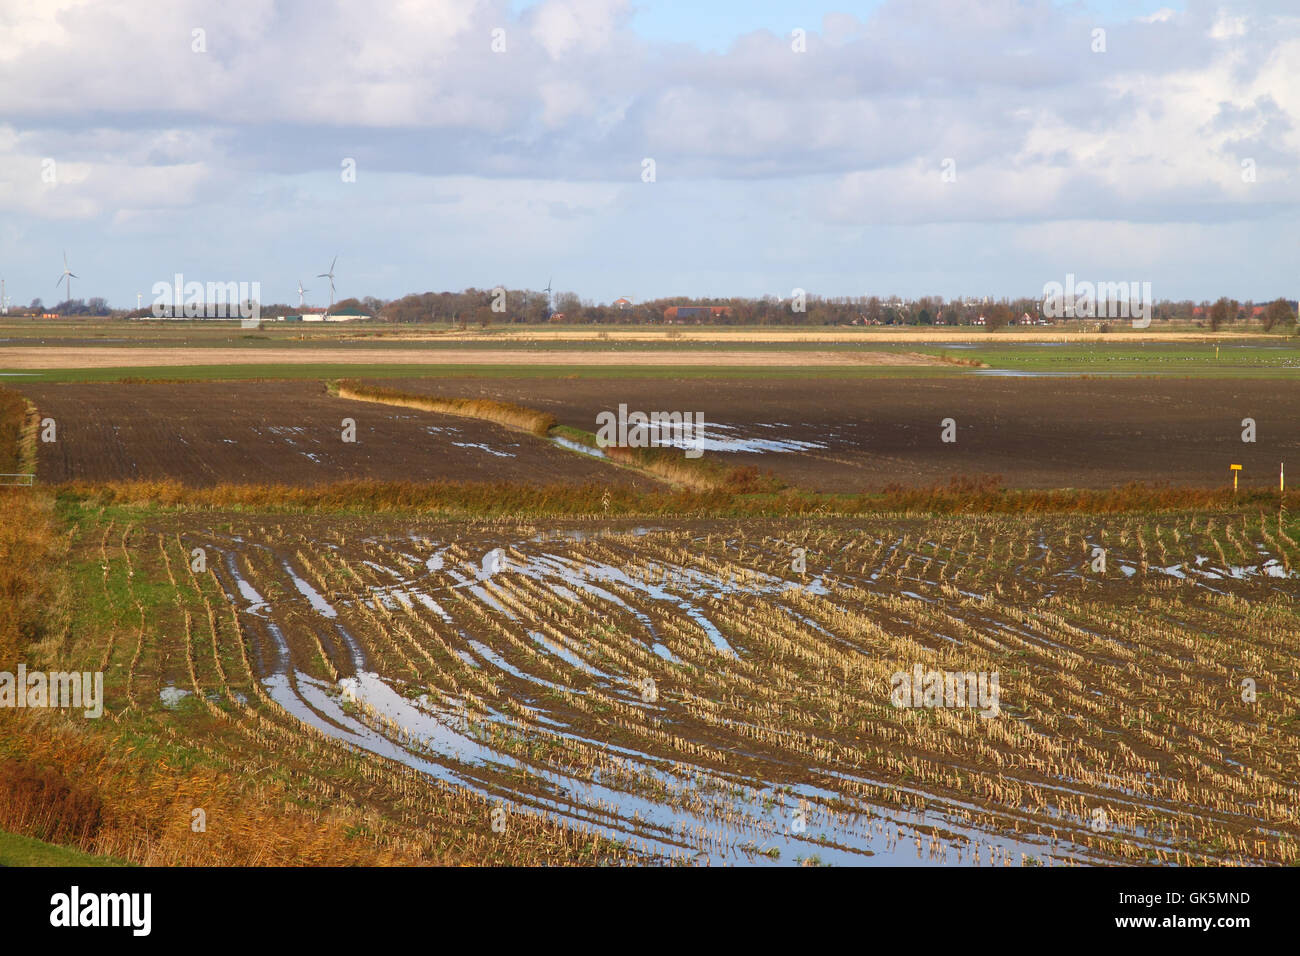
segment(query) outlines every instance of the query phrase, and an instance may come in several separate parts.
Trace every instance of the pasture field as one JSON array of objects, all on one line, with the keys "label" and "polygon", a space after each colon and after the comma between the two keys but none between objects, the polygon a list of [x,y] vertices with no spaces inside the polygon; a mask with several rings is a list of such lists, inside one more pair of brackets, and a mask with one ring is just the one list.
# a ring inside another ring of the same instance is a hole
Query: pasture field
[{"label": "pasture field", "polygon": [[1178,378],[1258,378],[1291,379],[1300,371],[1300,338],[1282,335],[1266,337],[1216,338],[1194,341],[1162,338],[1135,341],[1129,337],[1082,341],[1063,336],[1053,340],[985,339],[920,346],[917,351],[936,356],[958,356],[986,366],[975,375],[1023,374],[1029,376],[1156,376]]},{"label": "pasture field", "polygon": [[[101,731],[166,751],[252,791],[290,792],[305,819],[366,821],[354,846],[396,860],[758,864],[1045,865],[1110,862],[1295,864],[1300,834],[1295,768],[1299,757],[1295,585],[1300,525],[1273,515],[1173,512],[1155,516],[967,516],[800,520],[501,519],[451,522],[414,515],[369,517],[121,507],[74,495],[61,505],[78,577],[77,621],[60,650],[69,667],[104,670],[112,718]],[[250,832],[263,812],[229,800],[208,813],[210,839],[187,835],[188,809],[168,804],[154,844],[88,843],[144,861],[168,853],[197,862],[236,851],[222,842]],[[999,675],[997,716],[968,709],[894,707],[892,675],[918,669]],[[1106,570],[1094,570],[1095,547],[1107,550]],[[312,859],[330,861],[327,847],[312,845]]]}]

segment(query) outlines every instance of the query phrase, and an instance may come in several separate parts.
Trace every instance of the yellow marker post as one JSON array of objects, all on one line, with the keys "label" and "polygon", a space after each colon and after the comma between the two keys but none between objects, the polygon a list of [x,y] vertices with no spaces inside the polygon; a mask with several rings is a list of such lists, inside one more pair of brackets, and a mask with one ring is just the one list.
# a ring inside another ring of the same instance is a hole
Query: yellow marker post
[{"label": "yellow marker post", "polygon": [[1242,469],[1242,465],[1238,464],[1231,464],[1230,469],[1233,473],[1233,486],[1234,494],[1236,493],[1238,485],[1238,474]]},{"label": "yellow marker post", "polygon": [[1285,484],[1284,481],[1284,462],[1281,462],[1279,468],[1279,492],[1284,493]]}]

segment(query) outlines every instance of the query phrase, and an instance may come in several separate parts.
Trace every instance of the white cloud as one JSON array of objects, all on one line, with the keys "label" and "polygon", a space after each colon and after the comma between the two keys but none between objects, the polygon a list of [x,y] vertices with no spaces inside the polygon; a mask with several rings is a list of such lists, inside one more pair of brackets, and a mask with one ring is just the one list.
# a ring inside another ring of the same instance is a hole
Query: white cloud
[{"label": "white cloud", "polygon": [[[346,0],[253,0],[229,5],[200,0],[0,0],[0,199],[27,227],[75,219],[142,231],[156,212],[232,208],[282,229],[311,205],[364,217],[377,194],[440,195],[428,216],[459,216],[460,204],[444,202],[449,183],[466,190],[479,213],[455,220],[465,246],[487,249],[537,236],[539,249],[592,235],[631,236],[621,198],[639,187],[641,157],[656,158],[659,181],[633,213],[664,233],[696,215],[690,184],[734,182],[726,205],[781,258],[811,239],[783,247],[771,196],[808,198],[808,233],[820,227],[825,250],[841,248],[846,230],[943,224],[1150,223],[1217,223],[1293,213],[1300,195],[1300,17],[1264,3],[1196,2],[1126,22],[1108,22],[1107,53],[1090,52],[1092,21],[1048,0],[891,0],[865,18],[836,13],[808,17],[808,53],[794,54],[787,34],[748,30],[724,54],[702,52],[689,42],[655,46],[637,37],[634,0],[543,0],[516,17],[508,0],[401,0],[362,5]],[[344,188],[337,174],[342,156],[358,158],[359,183]],[[53,190],[39,181],[39,162],[54,156],[62,177]],[[494,225],[508,205],[525,225],[514,233]],[[1256,160],[1258,182],[1241,181],[1240,159]],[[940,162],[956,159],[958,182],[942,183]],[[507,53],[490,50],[494,28],[506,29]],[[206,54],[190,49],[196,28],[206,30]]]},{"label": "white cloud", "polygon": [[572,51],[590,55],[608,47],[614,39],[616,32],[629,18],[630,6],[628,0],[548,0],[536,8],[532,16],[531,35],[544,47],[551,60],[559,60]]}]

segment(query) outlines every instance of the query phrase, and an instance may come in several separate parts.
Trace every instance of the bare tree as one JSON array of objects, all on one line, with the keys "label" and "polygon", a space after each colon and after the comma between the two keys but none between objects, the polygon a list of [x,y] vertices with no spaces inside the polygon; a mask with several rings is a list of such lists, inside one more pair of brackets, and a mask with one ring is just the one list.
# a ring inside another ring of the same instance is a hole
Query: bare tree
[{"label": "bare tree", "polygon": [[1012,313],[1009,307],[1003,303],[997,303],[990,308],[986,313],[986,327],[990,330],[994,330],[1007,326],[1012,318]]},{"label": "bare tree", "polygon": [[1231,302],[1225,297],[1221,297],[1211,307],[1209,311],[1209,319],[1211,331],[1217,331],[1221,326],[1235,317],[1235,310],[1230,312]]},{"label": "bare tree", "polygon": [[1296,315],[1291,309],[1288,302],[1282,298],[1278,298],[1267,306],[1263,316],[1263,326],[1266,332],[1279,325],[1287,327],[1296,324]]}]

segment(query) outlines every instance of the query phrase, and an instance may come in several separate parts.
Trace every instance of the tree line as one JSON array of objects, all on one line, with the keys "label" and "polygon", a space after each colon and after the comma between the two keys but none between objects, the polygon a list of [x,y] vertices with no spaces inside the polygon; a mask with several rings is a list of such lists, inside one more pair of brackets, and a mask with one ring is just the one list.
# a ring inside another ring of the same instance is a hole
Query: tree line
[{"label": "tree line", "polygon": [[[1041,320],[1041,298],[985,298],[926,296],[912,300],[874,296],[832,297],[691,298],[682,296],[658,298],[642,302],[596,303],[569,290],[549,295],[543,290],[510,290],[499,288],[488,290],[472,288],[456,292],[425,292],[388,300],[370,296],[340,300],[330,311],[358,313],[396,324],[443,324],[462,328],[517,324],[636,325],[668,324],[833,326],[838,325],[980,325],[991,329]],[[1153,304],[1152,317],[1157,321],[1186,323],[1216,330],[1238,323],[1257,323],[1266,331],[1297,326],[1297,301],[1277,299],[1267,303],[1243,302],[1224,297],[1212,302],[1162,300]],[[27,308],[10,309],[13,313],[151,318],[151,306],[136,310],[112,310],[103,297],[67,300],[47,309],[39,297]],[[726,307],[729,311],[721,315],[665,319],[665,311],[674,306]],[[303,311],[295,305],[273,304],[261,306],[262,318],[274,319]]]},{"label": "tree line", "polygon": [[[698,323],[712,325],[982,325],[993,329],[1042,319],[1042,298],[954,298],[926,296],[913,300],[873,296],[788,298],[707,298],[665,297],[637,303],[595,303],[572,292],[555,293],[548,302],[545,291],[468,289],[461,292],[421,293],[379,304],[371,313],[393,323],[446,323],[460,327],[561,322],[568,324],[646,325],[672,323],[664,314],[672,306],[727,307],[729,313],[699,318]],[[1153,303],[1152,318],[1158,321],[1175,321],[1217,329],[1236,322],[1257,321],[1266,329],[1296,325],[1297,302],[1278,299],[1264,305],[1223,298],[1214,303],[1166,300]],[[677,324],[696,324],[696,317],[676,318]]]}]

